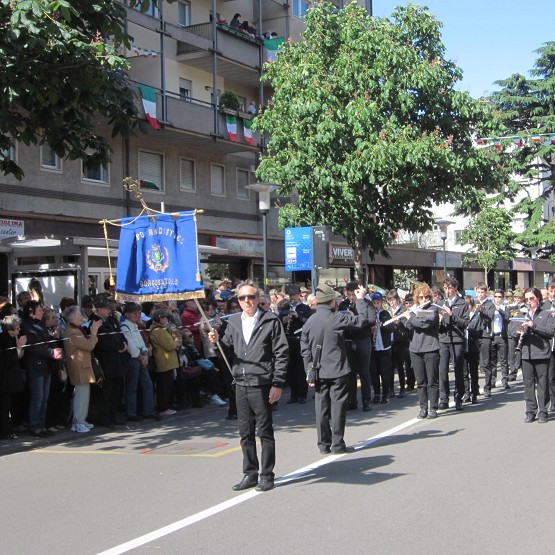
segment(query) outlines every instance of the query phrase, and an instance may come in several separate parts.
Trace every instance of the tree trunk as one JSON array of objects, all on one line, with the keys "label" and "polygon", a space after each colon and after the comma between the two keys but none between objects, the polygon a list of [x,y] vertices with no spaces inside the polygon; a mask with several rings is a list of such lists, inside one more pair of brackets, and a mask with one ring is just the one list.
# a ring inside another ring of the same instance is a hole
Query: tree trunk
[{"label": "tree trunk", "polygon": [[363,263],[363,256],[364,250],[361,242],[359,239],[355,239],[354,244],[350,246],[353,248],[355,280],[362,284],[366,285],[365,280],[366,276],[365,273],[365,269]]}]

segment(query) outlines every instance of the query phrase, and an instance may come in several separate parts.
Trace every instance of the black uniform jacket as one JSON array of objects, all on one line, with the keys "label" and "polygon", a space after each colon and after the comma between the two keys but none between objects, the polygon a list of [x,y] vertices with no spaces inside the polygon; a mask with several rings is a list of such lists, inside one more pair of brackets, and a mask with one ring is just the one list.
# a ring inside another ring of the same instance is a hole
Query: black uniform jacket
[{"label": "black uniform jacket", "polygon": [[543,310],[538,307],[535,312],[532,318],[533,322],[533,327],[528,330],[524,335],[522,346],[522,360],[542,360],[549,359],[551,355],[551,341],[553,337],[555,328],[555,319],[550,312]]},{"label": "black uniform jacket", "polygon": [[422,353],[431,352],[439,350],[439,319],[438,308],[431,306],[429,310],[433,310],[433,315],[421,317],[414,314],[407,320],[405,325],[408,330],[413,330],[414,332],[409,348],[410,352],[417,353]]},{"label": "black uniform jacket", "polygon": [[[460,295],[457,295],[451,305],[452,315],[443,314],[440,319],[439,334],[439,343],[465,343],[465,331],[469,322],[469,314],[468,305]],[[442,306],[449,306],[449,301],[445,300],[438,303]]]}]

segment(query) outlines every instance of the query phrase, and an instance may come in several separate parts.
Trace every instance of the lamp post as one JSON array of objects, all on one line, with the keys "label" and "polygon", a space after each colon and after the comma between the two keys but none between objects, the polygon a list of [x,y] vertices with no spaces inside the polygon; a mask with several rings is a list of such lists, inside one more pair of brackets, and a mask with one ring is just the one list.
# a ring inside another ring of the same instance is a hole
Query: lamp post
[{"label": "lamp post", "polygon": [[434,222],[438,225],[440,229],[440,236],[442,240],[443,246],[443,266],[444,280],[447,276],[447,270],[446,249],[447,231],[449,226],[456,222],[450,220],[444,219],[439,219]]},{"label": "lamp post", "polygon": [[270,198],[270,193],[278,188],[278,186],[270,183],[260,183],[258,182],[244,186],[246,189],[256,191],[259,196],[259,202],[258,206],[259,210],[262,215],[263,231],[263,291],[267,293],[268,277],[268,268],[267,245],[267,215],[271,207]]}]

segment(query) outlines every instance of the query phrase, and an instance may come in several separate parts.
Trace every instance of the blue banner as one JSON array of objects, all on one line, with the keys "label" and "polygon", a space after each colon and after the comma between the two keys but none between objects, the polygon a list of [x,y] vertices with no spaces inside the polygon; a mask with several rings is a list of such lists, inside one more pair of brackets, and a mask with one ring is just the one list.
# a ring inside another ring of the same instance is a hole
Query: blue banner
[{"label": "blue banner", "polygon": [[155,302],[167,300],[182,300],[205,297],[198,253],[196,220],[195,211],[175,214],[161,214],[122,219],[121,225],[116,286],[116,292],[119,299],[141,302],[151,301]]},{"label": "blue banner", "polygon": [[300,271],[312,269],[312,252],[313,248],[312,239],[312,227],[299,227],[297,228],[287,228],[284,230],[285,240],[285,271]]}]

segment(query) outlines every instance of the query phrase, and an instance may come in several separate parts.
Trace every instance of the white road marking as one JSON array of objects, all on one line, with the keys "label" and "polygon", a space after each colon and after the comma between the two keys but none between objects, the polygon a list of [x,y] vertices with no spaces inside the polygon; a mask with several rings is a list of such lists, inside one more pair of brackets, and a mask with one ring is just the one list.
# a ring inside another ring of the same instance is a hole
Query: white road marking
[{"label": "white road marking", "polygon": [[[251,499],[261,494],[253,489],[238,496],[166,526],[102,552],[97,555],[118,555],[124,553],[182,529]],[[318,468],[332,463],[346,455],[344,454],[327,455],[322,459],[282,477],[275,481],[277,486],[296,480]],[[420,421],[414,418],[406,422],[360,442],[353,446],[356,452],[361,450],[384,438],[388,437]]]}]

